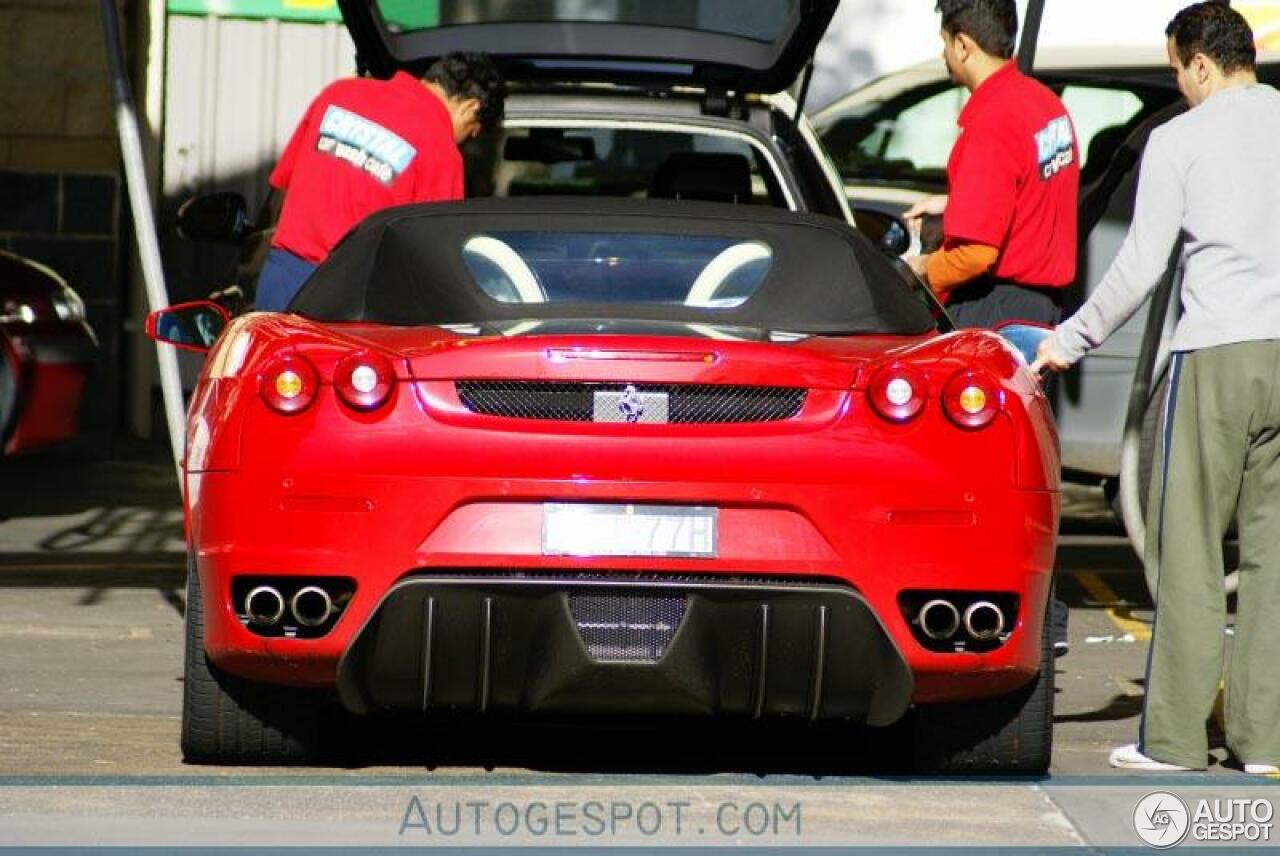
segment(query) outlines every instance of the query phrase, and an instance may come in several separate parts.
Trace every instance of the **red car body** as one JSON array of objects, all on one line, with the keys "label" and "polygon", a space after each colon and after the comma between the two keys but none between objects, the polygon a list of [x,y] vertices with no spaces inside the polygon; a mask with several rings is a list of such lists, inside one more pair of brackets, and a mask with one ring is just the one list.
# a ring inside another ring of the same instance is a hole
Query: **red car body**
[{"label": "red car body", "polygon": [[[1037,384],[993,334],[975,331],[913,340],[886,338],[831,339],[784,346],[651,337],[534,337],[496,340],[353,325],[338,330],[295,319],[258,315],[236,323],[236,335],[250,341],[244,376],[201,379],[189,415],[187,472],[191,538],[204,592],[225,592],[238,574],[331,575],[357,579],[355,593],[332,633],[320,640],[263,638],[247,630],[229,597],[208,608],[205,645],[212,661],[232,672],[259,681],[333,687],[340,657],[388,589],[412,569],[444,568],[635,571],[832,579],[854,587],[871,601],[917,677],[915,701],[940,701],[999,694],[1027,681],[1039,667],[1042,610],[1023,610],[1009,644],[992,653],[958,656],[928,652],[916,643],[896,600],[903,589],[933,588],[1015,592],[1028,604],[1044,604],[1051,578],[1058,513],[1057,462],[1047,409]],[[513,380],[773,385],[803,384],[810,394],[800,415],[782,424],[735,426],[545,423],[472,414],[459,402],[455,381],[496,377]],[[711,504],[723,509],[717,559],[582,559],[542,555],[540,507],[546,501]],[[333,392],[331,371],[340,357],[369,350],[399,356],[393,400],[371,415],[354,412]],[[322,379],[317,399],[303,414],[281,415],[263,403],[252,369],[284,350],[313,360]],[[997,377],[1007,402],[997,423],[977,432],[956,427],[941,411],[941,386],[959,371],[979,367]],[[876,367],[897,362],[917,366],[928,379],[929,401],[920,417],[905,426],[889,423],[870,408],[865,390]],[[586,348],[608,356],[561,361],[547,355]]]},{"label": "red car body", "polygon": [[78,406],[97,351],[96,339],[85,321],[83,304],[62,278],[48,268],[15,255],[0,252],[0,452],[14,454],[69,440],[76,435]]},{"label": "red car body", "polygon": [[[748,337],[742,331],[660,321],[525,321],[501,329],[307,318],[303,315],[255,313],[233,320],[214,344],[189,407],[184,467],[189,539],[201,612],[197,650],[224,684],[322,689],[358,713],[386,708],[523,715],[625,713],[800,718],[891,725],[915,706],[1003,699],[1043,677],[1045,628],[1059,510],[1057,445],[1047,400],[1025,362],[999,335],[986,331]],[[630,515],[634,509],[714,509],[714,547],[696,555],[549,549],[552,505]],[[557,410],[577,390],[667,390],[671,411],[654,424]],[[681,396],[708,395],[728,410],[743,391],[785,391],[795,406],[766,417],[676,417]],[[794,220],[862,246],[864,239],[841,223],[779,212],[717,216],[748,232],[762,218],[789,229]],[[941,598],[955,604],[952,632],[929,638],[922,610]],[[866,256],[890,295],[909,304],[918,299],[885,259]],[[980,602],[1000,611],[999,625],[984,637],[968,629],[968,607]],[[325,589],[323,619],[311,624],[297,604],[308,586]],[[544,303],[510,310],[555,314],[557,307]],[[348,238],[345,259],[360,258],[359,238]]]}]

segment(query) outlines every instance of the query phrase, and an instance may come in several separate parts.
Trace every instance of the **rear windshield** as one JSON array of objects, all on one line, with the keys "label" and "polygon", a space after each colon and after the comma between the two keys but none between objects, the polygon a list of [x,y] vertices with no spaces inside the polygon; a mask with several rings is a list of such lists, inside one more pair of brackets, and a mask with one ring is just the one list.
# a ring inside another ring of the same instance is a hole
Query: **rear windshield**
[{"label": "rear windshield", "polygon": [[418,30],[464,24],[505,23],[603,23],[667,27],[754,39],[763,42],[773,42],[784,32],[797,0],[575,0],[521,0],[517,2],[484,3],[473,0],[377,0],[376,4],[386,26],[393,31]]},{"label": "rear windshield", "polygon": [[479,288],[489,297],[502,303],[555,304],[596,303],[646,304],[724,309],[738,308],[754,294],[772,266],[773,251],[765,242],[718,236],[697,236],[619,232],[506,231],[480,234],[468,238],[462,246],[463,261]]}]

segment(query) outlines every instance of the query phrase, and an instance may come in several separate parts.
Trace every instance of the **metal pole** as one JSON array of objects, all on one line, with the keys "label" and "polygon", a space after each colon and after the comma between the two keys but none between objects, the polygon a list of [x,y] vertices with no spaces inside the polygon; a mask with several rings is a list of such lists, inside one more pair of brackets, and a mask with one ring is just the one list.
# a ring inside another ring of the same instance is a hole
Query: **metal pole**
[{"label": "metal pole", "polygon": [[[150,311],[168,307],[169,302],[156,233],[152,203],[148,187],[141,138],[125,60],[116,0],[99,0],[118,132],[134,229]],[[182,483],[181,463],[184,444],[185,407],[176,353],[173,348],[157,344],[157,357],[171,447],[180,487]]]},{"label": "metal pole", "polygon": [[1024,24],[1018,47],[1018,67],[1025,74],[1030,74],[1034,67],[1044,8],[1046,0],[1028,0]]},{"label": "metal pole", "polygon": [[796,109],[792,119],[793,129],[796,133],[795,139],[799,142],[800,138],[798,129],[809,90],[814,73],[814,62],[810,61],[803,72],[800,86],[796,100]]}]

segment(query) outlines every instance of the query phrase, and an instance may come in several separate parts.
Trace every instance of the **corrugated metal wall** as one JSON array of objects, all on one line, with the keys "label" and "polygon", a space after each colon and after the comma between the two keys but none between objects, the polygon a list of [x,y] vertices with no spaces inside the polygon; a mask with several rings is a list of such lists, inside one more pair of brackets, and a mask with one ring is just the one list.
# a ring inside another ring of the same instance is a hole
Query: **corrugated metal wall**
[{"label": "corrugated metal wall", "polygon": [[327,82],[354,73],[354,49],[346,30],[338,23],[303,23],[226,19],[215,17],[170,16],[169,20],[164,141],[163,185],[166,196],[213,188],[239,191],[253,202],[263,198],[266,174],[310,101]]},{"label": "corrugated metal wall", "polygon": [[162,173],[162,200],[159,221],[171,296],[175,300],[199,297],[227,282],[236,262],[234,249],[194,246],[173,237],[174,214],[180,203],[194,194],[228,189],[243,194],[253,213],[266,195],[268,173],[311,99],[330,81],[354,73],[354,47],[340,22],[302,23],[273,20],[245,20],[206,16],[169,15]]}]

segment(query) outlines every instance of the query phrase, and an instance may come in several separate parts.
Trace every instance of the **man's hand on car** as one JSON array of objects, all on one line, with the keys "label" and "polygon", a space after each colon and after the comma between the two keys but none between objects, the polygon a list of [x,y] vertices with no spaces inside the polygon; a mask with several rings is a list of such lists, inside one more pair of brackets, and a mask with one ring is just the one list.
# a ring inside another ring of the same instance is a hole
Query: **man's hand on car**
[{"label": "man's hand on car", "polygon": [[1062,372],[1070,369],[1073,363],[1064,358],[1057,350],[1052,336],[1047,336],[1038,346],[1036,359],[1030,366],[1032,373],[1039,374],[1047,369],[1054,372]]},{"label": "man's hand on car", "polygon": [[931,195],[920,200],[910,207],[903,215],[904,220],[913,233],[919,236],[922,226],[923,218],[927,216],[941,216],[945,211],[949,197],[945,195]]}]

